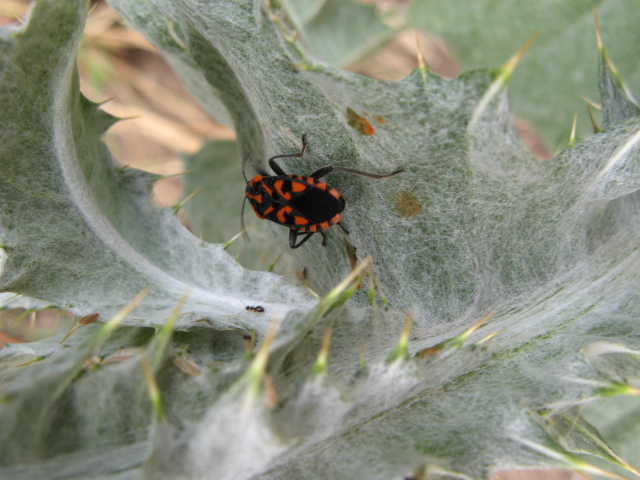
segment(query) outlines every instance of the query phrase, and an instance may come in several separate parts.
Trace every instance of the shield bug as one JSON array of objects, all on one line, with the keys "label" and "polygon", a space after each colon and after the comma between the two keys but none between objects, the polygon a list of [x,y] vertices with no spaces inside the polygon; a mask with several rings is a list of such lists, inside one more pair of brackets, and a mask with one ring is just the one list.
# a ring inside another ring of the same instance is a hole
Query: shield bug
[{"label": "shield bug", "polygon": [[[302,151],[293,154],[277,155],[267,160],[275,175],[271,175],[256,164],[252,167],[256,174],[250,181],[246,179],[245,202],[247,198],[258,218],[269,220],[289,228],[289,244],[292,249],[300,247],[315,233],[320,233],[323,237],[323,246],[327,244],[324,231],[336,224],[348,235],[348,231],[340,224],[342,211],[345,207],[345,201],[339,192],[319,179],[334,171],[341,171],[374,179],[380,179],[394,176],[404,171],[400,169],[388,174],[374,174],[343,167],[330,165],[321,168],[308,176],[294,175],[287,174],[274,160],[282,158],[302,158],[308,146],[306,135],[302,135]],[[299,235],[304,235],[300,241],[297,240]]]}]

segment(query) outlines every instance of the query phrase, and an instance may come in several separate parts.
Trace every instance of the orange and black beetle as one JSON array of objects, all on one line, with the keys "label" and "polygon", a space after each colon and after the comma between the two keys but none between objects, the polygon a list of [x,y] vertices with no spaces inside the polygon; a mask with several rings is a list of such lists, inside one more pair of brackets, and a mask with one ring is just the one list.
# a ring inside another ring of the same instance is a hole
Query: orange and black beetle
[{"label": "orange and black beetle", "polygon": [[[307,149],[306,135],[302,135],[302,149],[299,153],[273,156],[267,161],[276,175],[270,175],[258,165],[254,165],[253,170],[258,174],[247,182],[245,195],[259,219],[266,219],[290,228],[289,243],[291,248],[298,248],[314,234],[319,232],[323,237],[323,245],[327,244],[324,231],[335,224],[348,234],[345,228],[340,224],[341,214],[345,207],[345,202],[340,193],[318,179],[334,171],[342,171],[375,179],[391,177],[403,171],[399,169],[391,173],[382,175],[373,174],[337,166],[325,166],[308,176],[292,175],[286,174],[274,160],[281,158],[302,157]],[[297,236],[304,233],[304,238],[297,243]]]}]

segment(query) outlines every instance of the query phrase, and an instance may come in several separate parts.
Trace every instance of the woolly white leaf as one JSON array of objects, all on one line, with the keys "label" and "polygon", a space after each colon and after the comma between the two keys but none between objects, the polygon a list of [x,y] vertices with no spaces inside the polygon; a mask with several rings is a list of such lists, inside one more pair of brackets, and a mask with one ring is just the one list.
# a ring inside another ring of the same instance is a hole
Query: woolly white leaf
[{"label": "woolly white leaf", "polygon": [[[273,154],[298,152],[302,133],[307,133],[310,148],[306,157],[280,161],[285,171],[307,173],[329,163],[381,173],[404,167],[402,175],[378,181],[336,173],[327,178],[347,199],[343,222],[351,234],[330,230],[326,251],[315,238],[294,252],[326,298],[307,313],[290,313],[281,324],[267,364],[265,343],[249,364],[243,357],[242,338],[236,333],[205,329],[174,333],[173,346],[167,346],[167,328],[145,344],[145,329],[129,327],[95,350],[107,354],[125,342],[137,353],[125,362],[78,375],[88,350],[80,342],[97,326],[90,326],[65,349],[59,349],[17,375],[5,375],[3,418],[13,418],[12,433],[31,410],[43,411],[28,440],[3,454],[4,472],[20,475],[20,463],[45,461],[44,438],[54,445],[63,434],[103,441],[101,453],[77,440],[63,441],[52,455],[80,454],[72,475],[98,476],[116,472],[151,478],[401,478],[413,471],[480,479],[500,468],[566,466],[595,471],[581,455],[597,456],[631,472],[575,408],[599,396],[629,393],[636,375],[640,333],[638,183],[639,149],[635,140],[640,123],[610,95],[611,111],[625,112],[596,137],[546,162],[535,161],[513,133],[505,95],[498,86],[501,71],[478,71],[448,82],[422,69],[398,83],[383,82],[308,63],[302,47],[293,40],[285,12],[262,3],[120,0],[112,2],[178,64],[188,65],[182,76],[195,78],[196,94],[221,98],[237,129],[241,149],[258,163]],[[415,314],[408,349],[416,358],[399,355],[387,362],[403,327],[404,314],[367,303],[367,282],[354,277],[330,291],[351,269],[352,261],[372,254],[375,275],[391,304]],[[315,368],[322,336],[329,325],[334,329],[327,370]],[[3,350],[2,363],[18,362],[13,353],[40,352],[40,344]],[[246,325],[263,324],[287,310],[268,304],[264,315]],[[146,200],[129,186],[110,195],[128,194],[136,205]],[[100,409],[89,409],[96,396],[115,401]],[[128,438],[137,463],[120,453]],[[273,225],[285,249],[287,230]],[[141,455],[138,445],[146,440],[152,451]],[[90,436],[88,427],[97,425],[104,436]],[[161,264],[174,272],[176,256]],[[154,380],[143,376],[144,357]],[[176,227],[166,238],[187,236]],[[491,309],[482,327],[470,328]],[[247,281],[237,292],[259,288]],[[149,404],[147,390],[161,399]],[[355,305],[340,308],[351,295]]]},{"label": "woolly white leaf", "polygon": [[78,93],[74,51],[77,47],[86,12],[86,2],[68,3],[64,9],[44,0],[37,3],[26,25],[15,31],[5,31],[2,40],[3,86],[7,96],[1,113],[3,128],[0,134],[2,166],[5,173],[0,181],[0,241],[5,256],[0,273],[0,288],[68,307],[81,314],[97,312],[107,319],[144,287],[151,286],[151,294],[134,314],[150,324],[161,324],[185,291],[191,292],[179,328],[193,327],[198,319],[207,318],[211,324],[222,327],[238,323],[262,333],[267,325],[254,315],[238,315],[247,304],[262,303],[280,317],[292,308],[290,298],[298,298],[297,309],[309,306],[310,295],[275,276],[241,269],[220,246],[204,244],[188,232],[170,209],[156,210],[149,202],[149,192],[154,179],[152,175],[131,169],[116,169],[99,136],[115,121]]}]

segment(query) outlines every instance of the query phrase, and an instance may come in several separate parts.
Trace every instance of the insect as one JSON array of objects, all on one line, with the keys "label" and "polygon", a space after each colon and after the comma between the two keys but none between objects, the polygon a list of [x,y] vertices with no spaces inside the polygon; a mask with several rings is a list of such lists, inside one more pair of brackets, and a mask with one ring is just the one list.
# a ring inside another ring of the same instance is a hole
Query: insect
[{"label": "insect", "polygon": [[247,311],[248,310],[261,313],[265,311],[265,309],[261,306],[252,306],[248,305],[245,307]]},{"label": "insect", "polygon": [[[285,173],[275,160],[281,158],[302,158],[308,146],[306,134],[302,134],[302,150],[298,153],[272,156],[268,162],[275,175],[271,175],[257,164],[252,166],[257,175],[247,182],[244,201],[248,199],[258,218],[269,220],[289,228],[289,244],[292,249],[300,247],[315,233],[320,233],[323,237],[322,245],[325,246],[327,238],[324,231],[336,224],[346,233],[350,233],[340,224],[341,214],[345,207],[345,201],[339,192],[318,179],[334,171],[341,171],[375,179],[389,178],[403,171],[399,169],[391,173],[380,175],[359,171],[344,167],[330,165],[321,168],[309,176],[293,175]],[[304,235],[299,242],[298,235]]]}]

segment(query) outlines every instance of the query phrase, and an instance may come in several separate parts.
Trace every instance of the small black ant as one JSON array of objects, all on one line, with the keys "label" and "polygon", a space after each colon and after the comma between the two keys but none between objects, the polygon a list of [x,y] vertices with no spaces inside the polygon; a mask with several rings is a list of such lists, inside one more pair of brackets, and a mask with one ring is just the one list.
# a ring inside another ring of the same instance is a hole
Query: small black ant
[{"label": "small black ant", "polygon": [[246,306],[246,310],[250,310],[252,311],[261,313],[265,311],[265,309],[261,306],[257,305],[259,306]]}]

